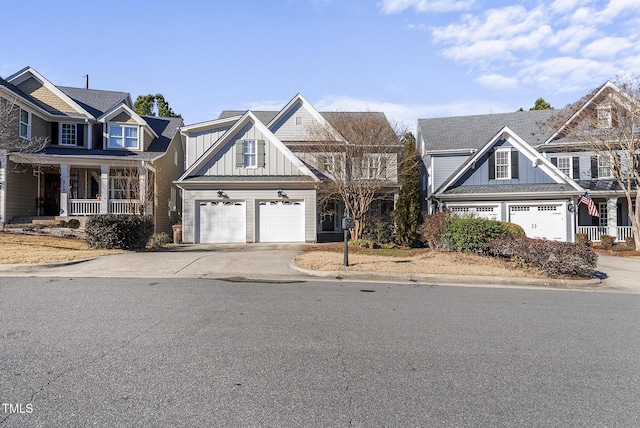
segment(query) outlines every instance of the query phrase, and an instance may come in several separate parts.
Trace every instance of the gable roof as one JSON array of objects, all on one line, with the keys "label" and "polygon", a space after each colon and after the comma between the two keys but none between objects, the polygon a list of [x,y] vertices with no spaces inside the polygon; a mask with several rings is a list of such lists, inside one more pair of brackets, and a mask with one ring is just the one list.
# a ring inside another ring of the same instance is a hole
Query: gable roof
[{"label": "gable roof", "polygon": [[531,145],[541,144],[551,134],[551,130],[546,123],[555,112],[554,110],[536,110],[506,113],[424,119],[418,119],[418,131],[424,144],[424,150],[430,152],[480,149],[498,132],[505,127],[507,127]]},{"label": "gable roof", "polygon": [[192,175],[201,168],[233,137],[238,130],[246,124],[251,123],[277,147],[293,165],[294,165],[305,175],[311,177],[316,181],[320,181],[298,157],[297,157],[269,130],[264,123],[257,118],[251,111],[247,111],[240,119],[236,121],[230,129],[219,139],[182,175],[178,181],[183,181]]},{"label": "gable roof", "polygon": [[101,116],[107,111],[117,105],[124,103],[130,106],[131,104],[130,96],[127,92],[122,92],[99,90],[79,88],[58,86],[58,88],[81,106],[92,115],[96,119]]},{"label": "gable roof", "polygon": [[[579,193],[585,190],[563,173],[531,145],[506,126],[504,126],[500,131],[493,136],[482,148],[478,150],[471,156],[438,188],[434,194],[436,196],[440,196],[454,185],[477,161],[501,140],[508,140],[510,144],[529,159],[535,165],[543,170],[549,177],[553,179],[556,183],[569,186]],[[495,193],[500,186],[485,186],[489,192]],[[527,186],[532,186],[528,183]]]}]

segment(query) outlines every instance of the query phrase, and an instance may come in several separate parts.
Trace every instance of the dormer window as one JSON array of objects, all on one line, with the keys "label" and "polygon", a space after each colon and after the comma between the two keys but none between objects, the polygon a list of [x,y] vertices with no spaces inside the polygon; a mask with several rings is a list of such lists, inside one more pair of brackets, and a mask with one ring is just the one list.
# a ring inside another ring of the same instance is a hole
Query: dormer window
[{"label": "dormer window", "polygon": [[134,126],[114,124],[109,124],[109,129],[108,148],[119,149],[139,149],[138,127]]},{"label": "dormer window", "polygon": [[68,123],[62,123],[60,127],[59,145],[68,146],[77,146],[77,125]]}]

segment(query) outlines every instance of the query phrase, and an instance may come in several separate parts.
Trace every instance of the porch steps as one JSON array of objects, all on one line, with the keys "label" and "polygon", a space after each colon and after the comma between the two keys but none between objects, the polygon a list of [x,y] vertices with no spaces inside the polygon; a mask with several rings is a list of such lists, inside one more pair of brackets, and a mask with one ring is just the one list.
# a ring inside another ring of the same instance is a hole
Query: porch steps
[{"label": "porch steps", "polygon": [[53,216],[34,216],[30,217],[15,217],[11,220],[7,226],[12,228],[31,227],[41,228],[50,227],[64,227],[64,221],[61,217]]}]

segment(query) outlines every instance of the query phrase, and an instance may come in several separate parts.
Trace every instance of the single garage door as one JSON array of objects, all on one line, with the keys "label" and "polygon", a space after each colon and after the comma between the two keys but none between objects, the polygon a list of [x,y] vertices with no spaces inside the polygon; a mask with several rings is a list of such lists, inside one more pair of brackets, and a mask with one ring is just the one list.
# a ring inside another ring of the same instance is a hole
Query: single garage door
[{"label": "single garage door", "polygon": [[271,201],[260,201],[257,205],[257,242],[305,242],[304,204],[304,201],[291,201],[273,200]]},{"label": "single garage door", "polygon": [[542,238],[550,240],[567,241],[567,214],[563,204],[542,204],[540,205],[516,205],[510,206],[510,222],[520,225],[524,230],[527,237],[536,238]]},{"label": "single garage door", "polygon": [[199,219],[199,242],[204,243],[242,243],[246,242],[246,218],[245,201],[208,201],[206,202],[200,202],[199,208],[200,212]]}]

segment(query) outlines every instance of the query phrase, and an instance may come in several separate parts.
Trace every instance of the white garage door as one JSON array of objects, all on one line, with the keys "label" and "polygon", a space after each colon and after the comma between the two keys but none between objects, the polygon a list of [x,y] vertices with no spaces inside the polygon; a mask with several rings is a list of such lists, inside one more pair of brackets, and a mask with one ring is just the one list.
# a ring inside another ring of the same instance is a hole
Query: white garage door
[{"label": "white garage door", "polygon": [[274,200],[272,201],[260,201],[257,205],[257,242],[305,242],[304,204],[304,201],[286,201]]},{"label": "white garage door", "polygon": [[567,217],[566,210],[562,204],[543,204],[539,205],[518,205],[510,206],[510,222],[520,225],[524,230],[527,237],[563,241],[567,241]]},{"label": "white garage door", "polygon": [[447,204],[447,208],[453,213],[463,217],[469,215],[473,215],[474,217],[498,220],[499,216],[499,210],[498,206],[494,205],[488,206],[458,206]]},{"label": "white garage door", "polygon": [[246,242],[246,226],[245,201],[209,201],[200,203],[199,243],[242,243]]}]

